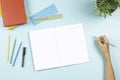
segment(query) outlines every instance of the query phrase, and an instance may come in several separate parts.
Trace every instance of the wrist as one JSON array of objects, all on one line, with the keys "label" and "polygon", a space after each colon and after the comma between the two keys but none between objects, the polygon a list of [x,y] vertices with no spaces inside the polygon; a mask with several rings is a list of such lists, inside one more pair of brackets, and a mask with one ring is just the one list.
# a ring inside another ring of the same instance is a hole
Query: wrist
[{"label": "wrist", "polygon": [[110,56],[106,56],[105,59],[106,62],[110,62],[111,61]]},{"label": "wrist", "polygon": [[109,59],[110,57],[110,53],[108,52],[103,52],[105,59]]}]

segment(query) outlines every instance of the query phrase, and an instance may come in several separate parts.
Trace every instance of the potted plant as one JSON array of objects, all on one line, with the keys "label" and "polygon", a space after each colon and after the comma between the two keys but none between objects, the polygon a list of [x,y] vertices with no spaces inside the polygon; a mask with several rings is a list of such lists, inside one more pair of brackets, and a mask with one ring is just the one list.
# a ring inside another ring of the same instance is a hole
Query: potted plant
[{"label": "potted plant", "polygon": [[120,5],[120,0],[97,0],[95,6],[95,10],[97,13],[98,14],[101,16],[107,17],[105,16],[110,15],[111,16],[113,12],[117,10]]}]

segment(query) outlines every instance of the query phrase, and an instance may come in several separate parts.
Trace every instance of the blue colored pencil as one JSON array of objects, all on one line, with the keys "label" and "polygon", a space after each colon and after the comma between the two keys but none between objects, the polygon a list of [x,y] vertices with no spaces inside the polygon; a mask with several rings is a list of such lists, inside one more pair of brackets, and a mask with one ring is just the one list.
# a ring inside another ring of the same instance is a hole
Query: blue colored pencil
[{"label": "blue colored pencil", "polygon": [[21,42],[17,51],[14,61],[12,66],[15,66],[16,61],[19,54],[19,52],[22,46],[22,42]]}]

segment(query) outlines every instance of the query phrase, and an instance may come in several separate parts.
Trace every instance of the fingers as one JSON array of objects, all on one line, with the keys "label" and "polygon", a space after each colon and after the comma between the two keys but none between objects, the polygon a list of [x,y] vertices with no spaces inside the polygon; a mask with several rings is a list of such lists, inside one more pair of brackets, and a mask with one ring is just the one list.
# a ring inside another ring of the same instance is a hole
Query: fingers
[{"label": "fingers", "polygon": [[108,43],[109,42],[106,36],[104,35],[100,36],[99,38],[104,40],[104,41]]},{"label": "fingers", "polygon": [[99,46],[100,46],[104,45],[101,43],[101,39],[99,38],[97,38],[97,42]]},{"label": "fingers", "polygon": [[102,46],[107,44],[105,43],[109,43],[109,42],[106,36],[104,35],[103,35],[99,37],[98,36],[97,41],[99,46]]}]

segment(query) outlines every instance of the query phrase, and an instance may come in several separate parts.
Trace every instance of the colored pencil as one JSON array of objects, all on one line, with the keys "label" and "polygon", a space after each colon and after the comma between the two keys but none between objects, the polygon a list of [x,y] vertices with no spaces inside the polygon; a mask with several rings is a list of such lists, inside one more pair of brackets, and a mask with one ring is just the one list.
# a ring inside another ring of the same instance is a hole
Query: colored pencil
[{"label": "colored pencil", "polygon": [[8,37],[8,46],[7,55],[6,60],[7,58],[7,62],[9,62],[9,58],[10,50],[10,34]]},{"label": "colored pencil", "polygon": [[11,56],[10,63],[11,65],[13,58],[14,52],[16,44],[17,38],[16,40],[15,38],[14,43]]},{"label": "colored pencil", "polygon": [[17,51],[14,61],[13,60],[13,65],[11,66],[15,66],[16,61],[19,54],[19,52],[22,46],[22,42],[21,42]]}]

